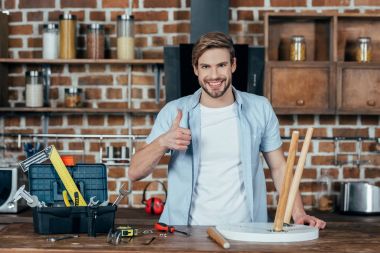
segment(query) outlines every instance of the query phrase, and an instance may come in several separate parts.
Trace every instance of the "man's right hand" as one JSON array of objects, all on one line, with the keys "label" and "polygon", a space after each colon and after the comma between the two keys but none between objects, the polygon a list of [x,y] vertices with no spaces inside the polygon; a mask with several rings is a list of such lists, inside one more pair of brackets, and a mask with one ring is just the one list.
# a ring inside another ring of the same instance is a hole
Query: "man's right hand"
[{"label": "man's right hand", "polygon": [[186,128],[182,128],[179,126],[182,118],[182,112],[183,111],[179,110],[178,111],[176,118],[175,118],[169,131],[165,133],[162,137],[160,141],[160,145],[172,150],[183,151],[187,150],[189,143],[190,145],[191,137],[191,133],[190,129]]}]

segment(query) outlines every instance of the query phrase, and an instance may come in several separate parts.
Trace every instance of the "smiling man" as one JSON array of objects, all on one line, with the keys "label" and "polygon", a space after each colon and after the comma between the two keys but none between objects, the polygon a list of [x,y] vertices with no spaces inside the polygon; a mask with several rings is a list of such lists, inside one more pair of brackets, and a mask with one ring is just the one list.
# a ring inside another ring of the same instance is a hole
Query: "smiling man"
[{"label": "smiling man", "polygon": [[[164,211],[159,221],[172,225],[214,225],[226,223],[267,222],[266,187],[264,172],[260,158],[261,151],[271,171],[277,191],[281,188],[286,162],[282,152],[278,121],[271,106],[266,98],[238,91],[232,87],[232,73],[236,70],[237,64],[232,39],[221,32],[212,32],[204,35],[194,45],[192,56],[192,64],[201,88],[193,94],[168,103],[159,113],[150,134],[146,140],[146,145],[134,155],[128,173],[131,180],[139,180],[149,175],[167,150],[172,151],[168,171],[168,195]],[[299,192],[296,198],[292,215],[295,222],[299,224],[307,224],[323,229],[327,223],[315,217],[306,215]]]}]

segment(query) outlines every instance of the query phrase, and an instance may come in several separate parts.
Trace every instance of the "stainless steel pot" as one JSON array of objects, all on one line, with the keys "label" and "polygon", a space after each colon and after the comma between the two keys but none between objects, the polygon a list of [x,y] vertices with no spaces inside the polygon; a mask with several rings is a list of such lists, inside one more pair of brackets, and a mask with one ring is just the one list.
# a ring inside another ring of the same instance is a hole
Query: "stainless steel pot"
[{"label": "stainless steel pot", "polygon": [[347,182],[342,185],[340,197],[340,211],[350,213],[361,213],[365,214],[380,213],[380,187],[375,186],[365,182]]}]

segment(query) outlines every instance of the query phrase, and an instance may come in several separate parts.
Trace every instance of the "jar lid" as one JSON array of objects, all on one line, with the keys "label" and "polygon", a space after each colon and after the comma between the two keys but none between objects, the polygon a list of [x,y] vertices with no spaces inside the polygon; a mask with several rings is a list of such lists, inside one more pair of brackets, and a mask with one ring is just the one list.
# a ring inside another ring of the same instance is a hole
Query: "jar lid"
[{"label": "jar lid", "polygon": [[121,15],[117,16],[117,19],[120,20],[133,20],[134,18],[134,16],[132,15],[126,14]]},{"label": "jar lid", "polygon": [[359,37],[358,40],[360,42],[370,42],[371,40],[371,38],[369,37]]},{"label": "jar lid", "polygon": [[58,29],[58,24],[54,23],[46,23],[48,24],[44,24],[43,27],[45,29]]},{"label": "jar lid", "polygon": [[69,88],[65,88],[65,93],[73,94],[77,94],[82,93],[82,89],[77,87],[71,87]]},{"label": "jar lid", "polygon": [[304,39],[304,36],[300,35],[294,35],[293,37],[292,35],[292,40],[296,42],[299,42],[304,41],[305,37]]},{"label": "jar lid", "polygon": [[25,75],[27,76],[34,77],[42,76],[42,72],[35,70],[29,70],[31,71],[26,71]]},{"label": "jar lid", "polygon": [[104,25],[99,24],[95,23],[93,24],[87,25],[87,29],[99,30],[103,30],[104,29]]},{"label": "jar lid", "polygon": [[60,20],[75,20],[77,19],[76,15],[75,15],[68,13],[64,13],[66,14],[61,14],[59,17]]}]

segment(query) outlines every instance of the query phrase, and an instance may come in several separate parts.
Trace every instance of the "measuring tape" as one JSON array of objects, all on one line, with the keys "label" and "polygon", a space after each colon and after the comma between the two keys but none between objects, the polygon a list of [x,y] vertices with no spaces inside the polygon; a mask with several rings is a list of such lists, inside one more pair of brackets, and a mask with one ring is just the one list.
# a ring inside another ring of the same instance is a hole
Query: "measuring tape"
[{"label": "measuring tape", "polygon": [[66,188],[67,192],[74,203],[78,206],[87,206],[86,202],[83,197],[73,179],[69,173],[59,154],[54,145],[52,145],[39,152],[27,159],[20,163],[20,165],[24,172],[28,170],[30,165],[36,163],[41,163],[49,159],[53,165],[58,175]]}]

